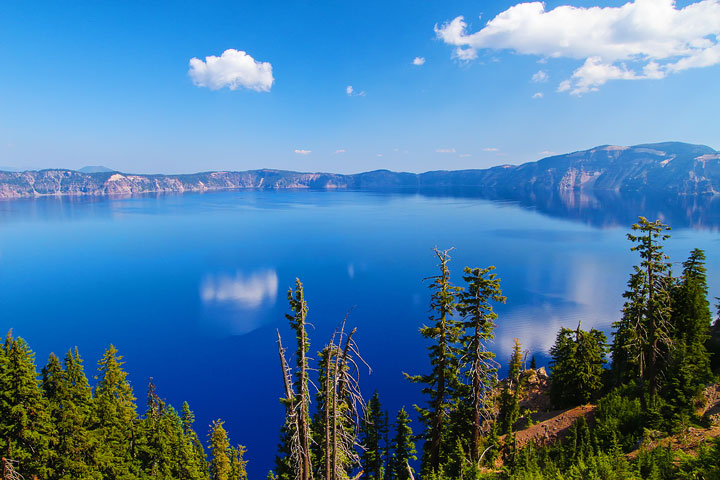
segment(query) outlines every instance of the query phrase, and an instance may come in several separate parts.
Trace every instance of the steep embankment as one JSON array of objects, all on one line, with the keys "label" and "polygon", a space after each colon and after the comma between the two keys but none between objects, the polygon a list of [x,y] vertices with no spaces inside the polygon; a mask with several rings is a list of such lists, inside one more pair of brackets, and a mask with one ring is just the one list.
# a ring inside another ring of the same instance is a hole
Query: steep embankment
[{"label": "steep embankment", "polygon": [[260,189],[309,188],[318,189],[410,189],[471,188],[499,194],[545,192],[598,191],[620,191],[682,195],[712,195],[720,193],[720,153],[707,146],[669,142],[630,147],[602,146],[588,150],[550,157],[518,166],[506,165],[480,170],[434,171],[418,174],[381,170],[350,175],[326,173],[303,173],[268,169],[239,172],[222,171],[182,175],[139,175],[116,172],[84,172],[57,169],[21,172],[0,172],[0,199],[52,195],[121,195],[158,192],[200,192],[218,190],[255,188]]}]

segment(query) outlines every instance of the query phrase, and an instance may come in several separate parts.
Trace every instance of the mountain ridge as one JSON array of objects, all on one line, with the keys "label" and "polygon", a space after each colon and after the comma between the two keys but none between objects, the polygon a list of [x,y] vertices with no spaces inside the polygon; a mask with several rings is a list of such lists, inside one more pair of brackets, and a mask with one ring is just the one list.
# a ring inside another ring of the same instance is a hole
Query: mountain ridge
[{"label": "mountain ridge", "polygon": [[236,189],[382,189],[475,188],[498,193],[545,191],[569,192],[598,190],[624,192],[662,193],[681,195],[720,195],[720,153],[710,147],[679,142],[663,142],[630,146],[604,145],[565,154],[554,155],[519,165],[500,165],[484,169],[436,170],[420,173],[398,172],[383,169],[353,174],[339,174],[323,172],[299,172],[266,168],[246,171],[213,171],[185,174],[130,174],[113,171],[85,172],[63,169],[49,169],[19,172],[0,172],[0,198],[15,198],[57,195],[121,195],[146,193],[197,192]]}]

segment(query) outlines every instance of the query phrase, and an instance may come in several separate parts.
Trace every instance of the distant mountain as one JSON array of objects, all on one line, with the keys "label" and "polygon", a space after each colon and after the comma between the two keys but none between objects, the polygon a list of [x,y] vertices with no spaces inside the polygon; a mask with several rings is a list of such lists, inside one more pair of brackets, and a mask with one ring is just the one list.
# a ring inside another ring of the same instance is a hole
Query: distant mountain
[{"label": "distant mountain", "polygon": [[115,170],[108,168],[104,166],[86,166],[77,170],[78,172],[85,173],[103,173],[114,172]]},{"label": "distant mountain", "polygon": [[302,188],[325,189],[449,189],[465,188],[495,196],[555,192],[563,193],[612,191],[678,195],[720,195],[720,153],[707,146],[668,142],[627,147],[605,145],[582,151],[549,157],[518,166],[506,165],[480,170],[434,171],[417,174],[381,170],[350,175],[323,173],[303,173],[269,169],[240,172],[210,172],[182,175],[138,175],[107,171],[88,173],[69,170],[49,170],[18,172],[0,172],[0,198],[9,198],[51,195],[103,195],[243,189],[273,189]]}]

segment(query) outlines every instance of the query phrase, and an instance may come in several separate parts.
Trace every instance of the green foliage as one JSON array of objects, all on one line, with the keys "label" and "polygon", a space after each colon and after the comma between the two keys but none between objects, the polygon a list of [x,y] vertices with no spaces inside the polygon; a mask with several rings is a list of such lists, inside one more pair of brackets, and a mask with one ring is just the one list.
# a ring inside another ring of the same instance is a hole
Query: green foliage
[{"label": "green foliage", "polygon": [[637,446],[642,436],[644,413],[641,407],[640,400],[634,395],[626,394],[634,390],[634,384],[622,389],[615,389],[598,401],[596,410],[594,431],[600,447],[606,451],[617,449],[623,452],[628,452]]},{"label": "green foliage", "polygon": [[367,412],[361,423],[360,437],[360,441],[364,448],[361,457],[361,465],[364,472],[363,477],[370,480],[383,480],[385,473],[384,460],[386,456],[387,444],[384,444],[388,427],[385,413],[383,414],[378,392],[376,391],[367,404]]},{"label": "green foliage", "polygon": [[550,395],[554,407],[560,409],[586,403],[593,399],[602,388],[603,366],[606,361],[605,353],[607,340],[604,334],[596,329],[592,329],[588,332],[581,330],[579,325],[575,331],[563,327],[558,334],[554,345],[550,350],[551,358],[550,367],[552,372]]},{"label": "green foliage", "polygon": [[515,337],[513,352],[509,361],[509,369],[508,376],[504,383],[499,402],[499,412],[497,421],[499,425],[499,434],[508,434],[512,433],[514,424],[520,419],[520,411],[519,400],[523,391],[523,379],[521,375],[522,369],[522,348],[519,340]]},{"label": "green foliage", "polygon": [[413,433],[410,424],[410,417],[403,407],[398,413],[394,425],[395,434],[392,443],[391,449],[393,453],[389,463],[387,480],[411,480],[411,469],[410,462],[416,461],[416,451],[413,439]]},{"label": "green foliage", "polygon": [[223,426],[224,422],[218,419],[212,422],[209,436],[212,459],[210,463],[210,474],[212,480],[230,480],[231,470],[231,463],[229,455],[228,456],[230,447],[226,432]]}]

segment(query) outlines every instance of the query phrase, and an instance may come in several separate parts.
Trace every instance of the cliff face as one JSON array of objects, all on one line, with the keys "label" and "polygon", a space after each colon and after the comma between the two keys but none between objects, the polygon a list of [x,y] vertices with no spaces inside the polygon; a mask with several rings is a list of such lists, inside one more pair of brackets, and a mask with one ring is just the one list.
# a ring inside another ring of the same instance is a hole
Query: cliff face
[{"label": "cliff face", "polygon": [[158,192],[199,192],[217,190],[251,188],[271,189],[300,188],[328,189],[341,188],[369,189],[408,188],[452,188],[467,187],[502,193],[531,192],[619,191],[684,195],[712,195],[720,193],[720,153],[706,146],[671,142],[630,147],[603,146],[588,150],[550,157],[518,166],[507,165],[481,170],[435,171],[418,174],[382,170],[351,175],[320,173],[303,173],[275,170],[257,170],[241,172],[209,172],[185,175],[137,175],[114,172],[83,173],[70,170],[49,170],[18,172],[0,172],[0,199],[52,195],[121,195]]}]

